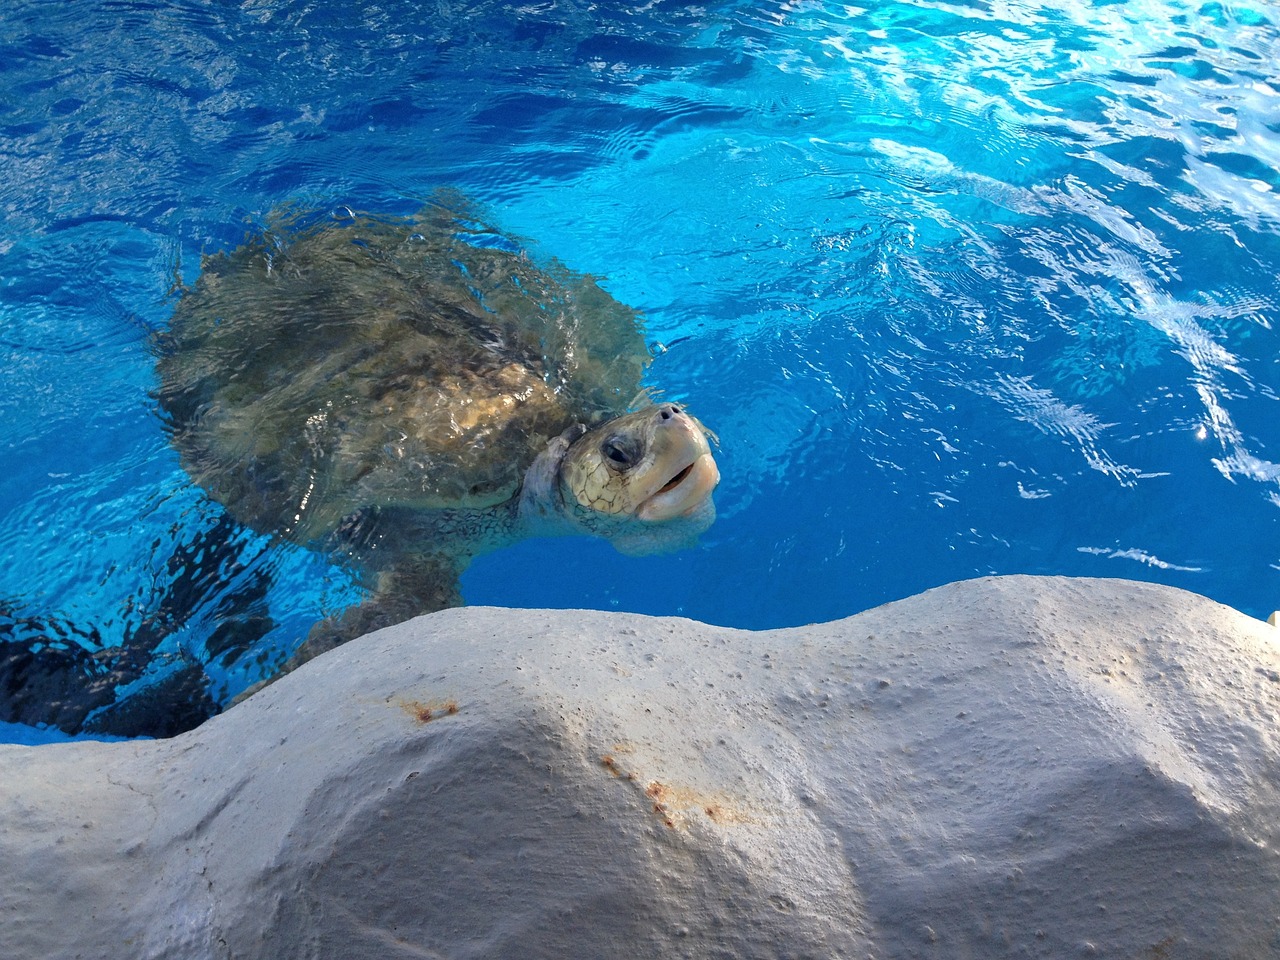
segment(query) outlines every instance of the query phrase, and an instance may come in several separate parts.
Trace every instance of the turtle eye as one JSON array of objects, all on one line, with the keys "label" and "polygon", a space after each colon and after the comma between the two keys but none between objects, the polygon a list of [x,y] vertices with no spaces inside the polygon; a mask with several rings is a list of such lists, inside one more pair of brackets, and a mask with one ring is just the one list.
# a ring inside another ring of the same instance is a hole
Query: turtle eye
[{"label": "turtle eye", "polygon": [[631,458],[627,452],[616,442],[611,440],[605,442],[602,447],[602,452],[613,462],[621,466],[625,466],[631,464]]}]

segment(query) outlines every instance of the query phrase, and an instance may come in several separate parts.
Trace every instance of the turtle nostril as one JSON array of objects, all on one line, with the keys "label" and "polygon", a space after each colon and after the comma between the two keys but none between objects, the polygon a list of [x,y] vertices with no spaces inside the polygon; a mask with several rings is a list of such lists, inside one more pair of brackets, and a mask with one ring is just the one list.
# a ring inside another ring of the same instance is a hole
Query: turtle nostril
[{"label": "turtle nostril", "polygon": [[659,415],[662,420],[669,420],[681,412],[680,407],[674,404],[664,404],[659,409]]}]

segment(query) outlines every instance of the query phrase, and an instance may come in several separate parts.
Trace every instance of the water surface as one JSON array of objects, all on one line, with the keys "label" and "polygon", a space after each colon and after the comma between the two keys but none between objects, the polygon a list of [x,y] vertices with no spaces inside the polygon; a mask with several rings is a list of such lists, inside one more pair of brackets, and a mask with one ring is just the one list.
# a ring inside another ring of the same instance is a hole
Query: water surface
[{"label": "water surface", "polygon": [[0,353],[0,638],[13,650],[102,652],[130,642],[155,650],[153,673],[198,662],[222,702],[251,682],[318,617],[358,599],[349,577],[319,556],[240,530],[183,475],[156,416],[149,337],[168,321],[175,281],[195,278],[202,253],[234,246],[281,202],[411,213],[442,184],[463,189],[539,258],[558,258],[644,313],[655,356],[648,385],[696,412],[721,438],[720,520],[695,551],[635,559],[588,540],[532,541],[476,561],[462,582],[469,603],[622,609],[760,629],[836,618],[955,579],[1006,572],[1131,577],[1189,588],[1260,617],[1280,606],[1280,361],[1275,278],[1280,271],[1280,89],[1276,6],[1181,2],[782,4],[385,3],[360,9],[299,2],[72,3],[10,2],[0,14]]}]

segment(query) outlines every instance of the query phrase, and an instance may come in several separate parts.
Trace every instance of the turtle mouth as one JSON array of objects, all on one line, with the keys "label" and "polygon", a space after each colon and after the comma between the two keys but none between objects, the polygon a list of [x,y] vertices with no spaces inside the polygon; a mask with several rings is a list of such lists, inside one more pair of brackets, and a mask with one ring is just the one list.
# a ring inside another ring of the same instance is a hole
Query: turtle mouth
[{"label": "turtle mouth", "polygon": [[665,493],[675,488],[689,476],[693,468],[692,463],[681,470],[659,489],[658,494]]},{"label": "turtle mouth", "polygon": [[719,482],[720,477],[718,469],[710,453],[706,452],[699,455],[680,469],[661,487],[652,495],[643,501],[636,512],[636,516],[643,521],[655,522],[691,514],[701,507]]}]

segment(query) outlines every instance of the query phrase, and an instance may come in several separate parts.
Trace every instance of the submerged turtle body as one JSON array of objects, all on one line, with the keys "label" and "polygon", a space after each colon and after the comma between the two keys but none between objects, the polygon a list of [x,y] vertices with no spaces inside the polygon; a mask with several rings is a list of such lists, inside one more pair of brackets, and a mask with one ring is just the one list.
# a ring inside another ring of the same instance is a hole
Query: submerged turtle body
[{"label": "submerged turtle body", "polygon": [[349,214],[323,219],[290,218],[231,252],[206,257],[195,285],[183,292],[159,349],[160,401],[185,470],[239,521],[264,533],[333,552],[364,576],[371,598],[341,619],[317,626],[303,650],[304,657],[376,627],[460,602],[457,576],[473,555],[529,533],[584,532],[606,536],[627,552],[649,552],[686,544],[715,518],[710,495],[719,478],[703,426],[674,404],[657,404],[626,414],[648,359],[636,315],[587,279],[556,265],[540,269],[514,244],[454,205],[402,220]]},{"label": "submerged turtle body", "polygon": [[312,224],[286,223],[227,254],[206,257],[197,283],[178,302],[159,364],[162,399],[185,470],[239,520],[258,530],[310,545],[333,534],[348,517],[372,507],[486,508],[509,501],[546,441],[575,422],[590,423],[622,413],[636,393],[647,356],[635,314],[589,280],[560,269],[539,270],[508,241],[483,227],[438,209],[408,221],[349,215]]},{"label": "submerged turtle body", "polygon": [[[459,572],[479,553],[530,534],[587,533],[605,537],[626,553],[661,551],[690,542],[715,518],[711,495],[719,477],[703,426],[673,403],[650,404],[627,413],[648,359],[635,314],[587,279],[554,264],[540,268],[450,197],[414,218],[291,216],[231,252],[206,257],[198,280],[181,294],[168,329],[156,337],[159,405],[184,469],[227,511],[207,530],[198,532],[168,559],[159,593],[118,646],[102,647],[97,630],[11,613],[29,635],[9,646],[0,674],[54,698],[56,713],[8,718],[56,723],[67,731],[159,736],[177,734],[219,710],[246,682],[264,681],[345,640],[408,617],[460,603]],[[236,523],[327,553],[356,572],[368,596],[353,608],[315,624],[280,669],[266,660],[274,625],[266,601],[272,571],[265,564],[222,581],[244,558],[244,540]],[[189,629],[206,637],[198,652],[184,641]],[[75,636],[92,640],[82,652],[65,652]]]}]

